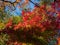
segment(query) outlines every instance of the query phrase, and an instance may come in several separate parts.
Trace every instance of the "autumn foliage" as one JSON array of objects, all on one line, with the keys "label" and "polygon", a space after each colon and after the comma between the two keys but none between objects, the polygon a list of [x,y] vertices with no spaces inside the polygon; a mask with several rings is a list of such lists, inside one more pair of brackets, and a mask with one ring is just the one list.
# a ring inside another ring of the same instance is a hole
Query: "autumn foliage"
[{"label": "autumn foliage", "polygon": [[[35,36],[34,39],[36,38],[37,37],[43,37],[48,43],[49,41],[48,42],[49,36],[52,37],[53,37],[57,34],[57,30],[60,30],[60,12],[56,11],[55,12],[54,5],[53,7],[51,6],[47,6],[43,5],[39,7],[37,7],[35,6],[34,10],[30,12],[24,11],[22,11],[22,16],[20,16],[22,21],[20,21],[16,24],[13,22],[16,21],[12,18],[9,18],[8,22],[6,23],[4,29],[0,29],[4,31],[1,32],[4,32],[10,35],[11,40],[10,41],[15,43],[13,44],[16,45],[25,45],[25,43],[22,44],[21,42],[23,41],[21,40],[25,41],[30,42],[30,40],[32,44],[32,42],[35,43],[37,44],[34,44],[35,45],[39,44],[37,45],[40,45],[40,42],[37,42],[37,43],[31,40],[33,40],[33,38],[31,37]],[[59,45],[60,43],[60,38],[57,39],[58,43]],[[48,31],[53,31],[51,33]],[[7,33],[10,32],[12,33]],[[18,42],[21,41],[20,43]],[[55,4],[51,4],[53,5]],[[7,42],[9,43],[11,42]],[[12,37],[12,35],[13,35],[13,36]],[[11,41],[12,40],[14,41]],[[29,41],[27,41],[27,40],[28,40]],[[37,40],[36,39],[36,41],[37,41]],[[43,45],[44,45],[44,44],[43,43]],[[47,44],[46,43],[46,45],[47,45]]]}]

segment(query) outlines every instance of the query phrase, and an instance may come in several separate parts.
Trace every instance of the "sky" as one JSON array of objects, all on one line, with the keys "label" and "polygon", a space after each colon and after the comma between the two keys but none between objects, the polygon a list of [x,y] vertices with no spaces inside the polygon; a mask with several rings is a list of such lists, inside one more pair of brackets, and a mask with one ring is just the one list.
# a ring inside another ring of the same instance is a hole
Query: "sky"
[{"label": "sky", "polygon": [[[19,4],[18,3],[15,7],[17,8],[13,11],[9,11],[11,15],[16,15],[14,16],[18,15],[21,15],[21,13],[23,9],[22,8],[18,8]],[[25,8],[31,8],[31,12],[34,8],[34,4],[30,2],[29,3]],[[31,0],[32,2],[37,3],[41,0]],[[7,5],[5,8],[6,13],[7,11],[8,13],[9,8]],[[8,1],[14,2],[16,0],[10,0]],[[21,6],[24,0],[21,2],[20,1]]]}]

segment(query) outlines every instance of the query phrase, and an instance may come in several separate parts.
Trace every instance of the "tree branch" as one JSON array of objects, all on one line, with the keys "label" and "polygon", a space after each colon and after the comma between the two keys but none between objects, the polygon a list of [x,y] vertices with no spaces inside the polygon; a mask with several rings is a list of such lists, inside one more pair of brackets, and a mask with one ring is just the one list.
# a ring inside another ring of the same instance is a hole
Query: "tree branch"
[{"label": "tree branch", "polygon": [[30,0],[29,1],[35,5],[35,6],[40,7],[40,6]]},{"label": "tree branch", "polygon": [[[8,1],[3,0],[0,0],[1,1],[8,3],[10,3],[14,8],[15,9],[11,11],[13,11],[17,8],[16,7],[15,8],[14,3],[19,3],[16,1],[12,2],[7,0]],[[5,8],[5,3],[4,6]],[[8,7],[10,7],[9,5]]]}]

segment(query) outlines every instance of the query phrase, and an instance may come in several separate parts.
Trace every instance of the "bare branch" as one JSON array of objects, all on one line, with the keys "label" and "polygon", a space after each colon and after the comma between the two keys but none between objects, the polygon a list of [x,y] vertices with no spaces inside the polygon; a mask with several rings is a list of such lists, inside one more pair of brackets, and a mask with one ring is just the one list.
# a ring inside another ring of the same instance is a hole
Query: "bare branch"
[{"label": "bare branch", "polygon": [[30,0],[29,1],[35,5],[35,6],[40,7],[39,5],[35,3]]}]

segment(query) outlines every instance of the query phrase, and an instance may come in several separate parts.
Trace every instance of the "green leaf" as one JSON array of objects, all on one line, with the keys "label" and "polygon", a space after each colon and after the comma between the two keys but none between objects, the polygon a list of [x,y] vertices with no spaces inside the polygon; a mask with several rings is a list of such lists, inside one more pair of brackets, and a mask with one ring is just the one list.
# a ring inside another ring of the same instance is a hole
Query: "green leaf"
[{"label": "green leaf", "polygon": [[22,21],[22,17],[20,16],[13,16],[13,23],[16,24]]},{"label": "green leaf", "polygon": [[0,36],[0,45],[6,45],[6,41],[8,41],[9,37],[7,34],[1,33]]}]

